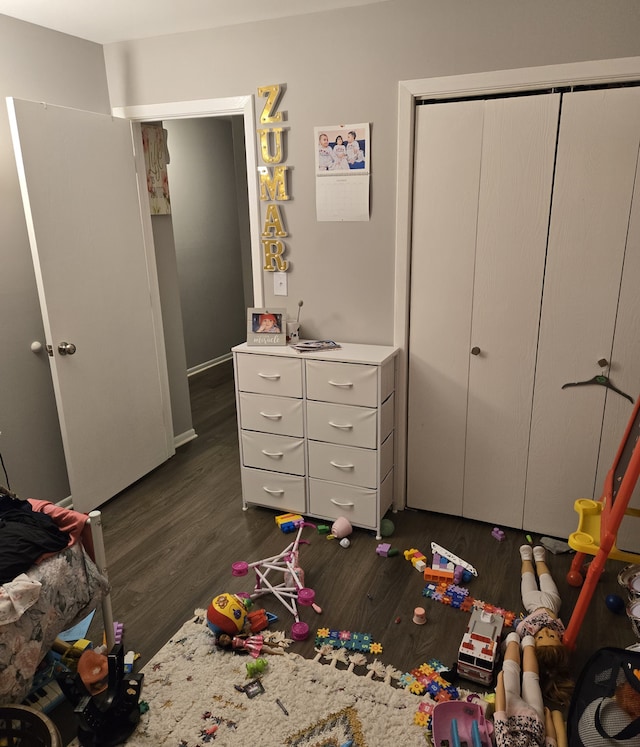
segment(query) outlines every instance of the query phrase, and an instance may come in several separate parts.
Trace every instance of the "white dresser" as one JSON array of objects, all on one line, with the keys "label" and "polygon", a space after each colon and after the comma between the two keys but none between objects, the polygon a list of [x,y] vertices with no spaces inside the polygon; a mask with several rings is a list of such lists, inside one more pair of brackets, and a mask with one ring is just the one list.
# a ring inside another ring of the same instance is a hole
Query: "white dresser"
[{"label": "white dresser", "polygon": [[375,530],[380,540],[380,520],[393,503],[396,347],[344,343],[338,350],[300,353],[288,347],[257,348],[244,343],[233,348],[242,477],[243,507],[256,504],[331,521],[344,515],[353,525]]}]

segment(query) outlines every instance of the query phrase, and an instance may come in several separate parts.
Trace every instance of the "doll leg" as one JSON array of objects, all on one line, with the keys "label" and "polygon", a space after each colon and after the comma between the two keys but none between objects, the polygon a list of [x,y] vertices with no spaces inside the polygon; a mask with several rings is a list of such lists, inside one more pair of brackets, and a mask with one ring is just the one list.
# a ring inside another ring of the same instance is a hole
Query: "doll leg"
[{"label": "doll leg", "polygon": [[513,632],[507,636],[506,642],[507,644],[505,652],[502,670],[507,713],[516,700],[520,698],[520,674],[521,670],[520,659],[520,638],[517,633]]},{"label": "doll leg", "polygon": [[545,560],[545,549],[542,547],[534,547],[533,551],[540,588],[542,595],[541,605],[552,611],[557,615],[559,611],[561,603],[561,599],[555,582],[552,577]]},{"label": "doll leg", "polygon": [[522,562],[521,571],[521,593],[523,605],[529,614],[542,607],[540,596],[533,564],[533,549],[528,545],[523,545],[520,549]]},{"label": "doll leg", "polygon": [[535,710],[539,718],[544,722],[544,709],[543,698],[539,682],[539,671],[537,658],[535,652],[535,641],[533,636],[525,636],[522,640],[522,658],[523,662],[522,667],[523,671],[522,680],[522,696],[526,703]]}]

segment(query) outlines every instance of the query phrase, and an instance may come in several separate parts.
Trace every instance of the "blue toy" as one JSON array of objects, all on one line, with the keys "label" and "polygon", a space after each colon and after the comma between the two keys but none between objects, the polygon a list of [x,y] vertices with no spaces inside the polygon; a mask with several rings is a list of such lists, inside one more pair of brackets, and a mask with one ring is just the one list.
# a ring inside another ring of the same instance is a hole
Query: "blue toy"
[{"label": "blue toy", "polygon": [[615,594],[608,594],[605,600],[605,603],[608,609],[612,612],[616,614],[621,614],[625,609],[625,604],[623,600],[619,595]]}]

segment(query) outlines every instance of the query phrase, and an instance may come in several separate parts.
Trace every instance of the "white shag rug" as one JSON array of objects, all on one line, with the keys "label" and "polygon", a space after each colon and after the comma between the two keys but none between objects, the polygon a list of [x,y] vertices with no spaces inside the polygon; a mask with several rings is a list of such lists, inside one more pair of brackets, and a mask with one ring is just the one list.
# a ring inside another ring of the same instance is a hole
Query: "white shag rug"
[{"label": "white shag rug", "polygon": [[333,659],[323,664],[320,656],[311,661],[289,651],[283,655],[265,654],[269,666],[260,677],[264,691],[252,697],[240,689],[248,683],[246,664],[253,658],[217,649],[206,625],[204,610],[196,610],[194,615],[144,668],[144,680],[141,699],[149,706],[126,745],[133,747],[202,747],[210,742],[228,747],[255,745],[266,747],[372,747],[400,743],[405,747],[425,747],[426,729],[414,722],[414,715],[432,701],[425,695],[419,697],[405,689],[392,686],[379,677],[390,679],[391,669],[362,656],[356,666]]}]

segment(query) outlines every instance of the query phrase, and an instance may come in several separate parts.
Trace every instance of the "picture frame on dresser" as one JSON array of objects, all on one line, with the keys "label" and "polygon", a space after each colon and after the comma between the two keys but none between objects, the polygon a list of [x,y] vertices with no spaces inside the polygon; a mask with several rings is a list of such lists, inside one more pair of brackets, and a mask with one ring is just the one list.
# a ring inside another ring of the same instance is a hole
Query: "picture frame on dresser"
[{"label": "picture frame on dresser", "polygon": [[278,308],[250,307],[247,311],[247,345],[256,347],[277,346],[286,346],[286,309]]}]

